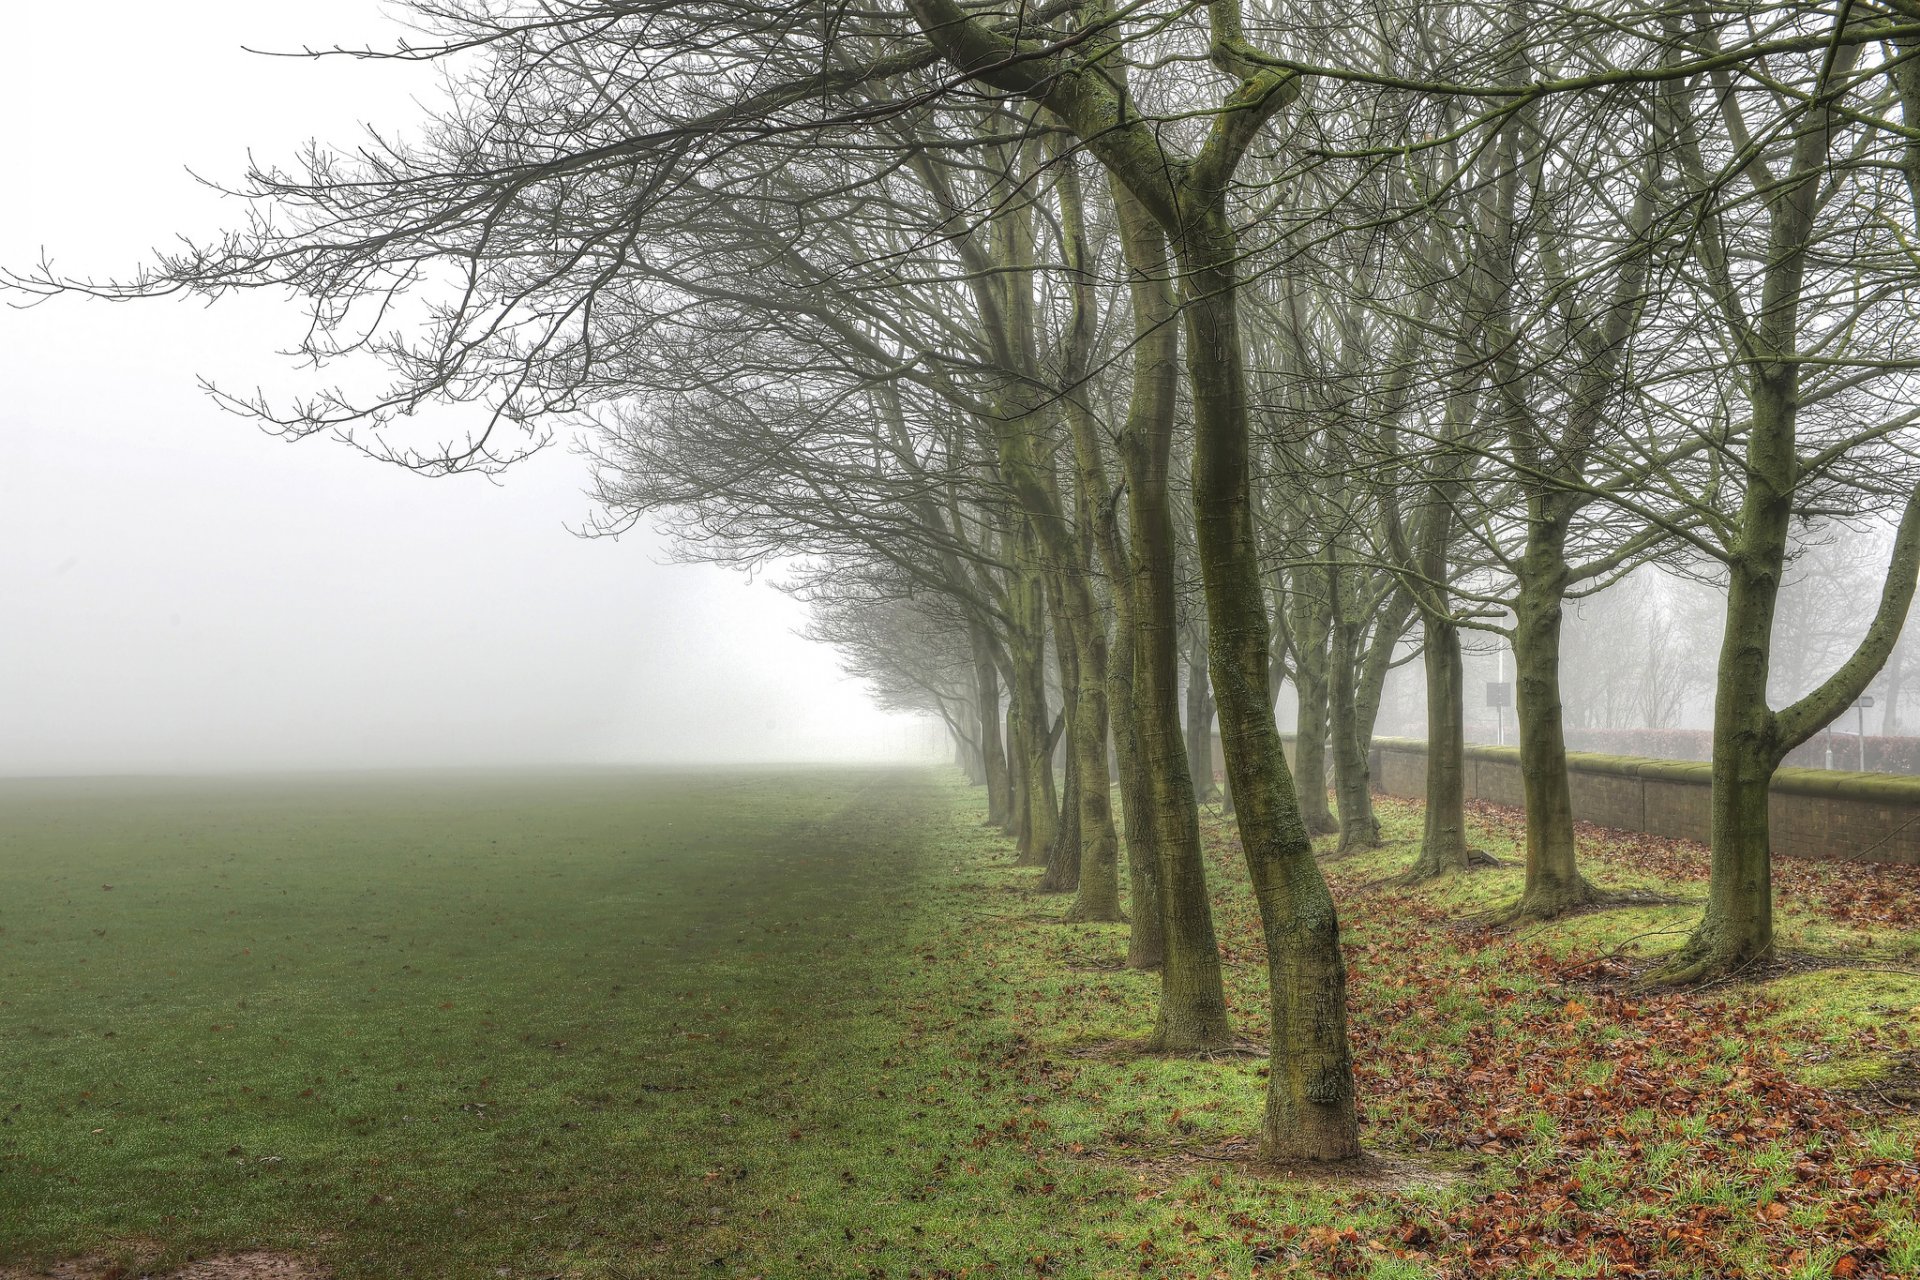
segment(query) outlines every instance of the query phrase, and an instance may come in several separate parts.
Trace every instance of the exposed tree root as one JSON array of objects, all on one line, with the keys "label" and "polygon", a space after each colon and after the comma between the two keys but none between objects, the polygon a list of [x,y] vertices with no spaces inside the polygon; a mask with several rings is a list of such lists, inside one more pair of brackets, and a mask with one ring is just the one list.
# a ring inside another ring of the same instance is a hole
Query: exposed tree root
[{"label": "exposed tree root", "polygon": [[1748,952],[1719,947],[1697,935],[1690,942],[1666,961],[1644,976],[1640,983],[1642,987],[1698,988],[1737,980],[1772,962],[1776,954],[1771,944],[1758,951]]},{"label": "exposed tree root", "polygon": [[1390,1153],[1369,1153],[1335,1161],[1279,1161],[1261,1156],[1256,1143],[1242,1138],[1204,1145],[1136,1146],[1128,1142],[1085,1150],[1082,1158],[1117,1165],[1143,1177],[1149,1184],[1177,1182],[1210,1165],[1227,1165],[1243,1176],[1265,1181],[1365,1187],[1396,1192],[1443,1189],[1461,1181],[1462,1173],[1433,1162]]},{"label": "exposed tree root", "polygon": [[1576,876],[1572,883],[1537,888],[1525,894],[1510,908],[1494,914],[1491,922],[1500,926],[1548,922],[1576,912],[1621,904],[1617,896],[1606,893],[1582,876]]},{"label": "exposed tree root", "polygon": [[1389,878],[1385,883],[1395,887],[1409,887],[1433,882],[1455,874],[1468,874],[1479,870],[1494,869],[1507,865],[1483,849],[1468,848],[1464,866],[1456,865],[1451,859],[1430,864],[1422,857],[1400,875]]},{"label": "exposed tree root", "polygon": [[1266,1060],[1271,1051],[1266,1044],[1239,1037],[1229,1037],[1221,1041],[1169,1047],[1150,1035],[1147,1039],[1120,1038],[1100,1041],[1074,1047],[1066,1052],[1069,1056],[1114,1061],[1126,1061],[1145,1057],[1185,1059],[1207,1061],[1248,1060]]}]

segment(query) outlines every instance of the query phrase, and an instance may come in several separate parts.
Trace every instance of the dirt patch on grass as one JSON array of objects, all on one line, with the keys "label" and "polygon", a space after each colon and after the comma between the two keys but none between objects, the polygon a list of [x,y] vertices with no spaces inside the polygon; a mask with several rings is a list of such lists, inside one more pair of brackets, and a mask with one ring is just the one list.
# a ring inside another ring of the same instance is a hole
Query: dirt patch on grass
[{"label": "dirt patch on grass", "polygon": [[1124,956],[1115,958],[1088,958],[1066,963],[1063,967],[1065,971],[1077,973],[1119,973],[1129,971]]},{"label": "dirt patch on grass", "polygon": [[1148,1057],[1177,1058],[1204,1061],[1223,1060],[1264,1059],[1269,1056],[1269,1047],[1264,1043],[1239,1037],[1217,1048],[1184,1052],[1155,1051],[1146,1040],[1138,1038],[1112,1038],[1087,1042],[1067,1048],[1063,1052],[1067,1057],[1108,1061],[1126,1061]]},{"label": "dirt patch on grass", "polygon": [[157,1269],[144,1264],[98,1259],[74,1259],[39,1267],[0,1266],[0,1280],[331,1280],[332,1272],[319,1264],[295,1255],[273,1251],[255,1250],[200,1259],[172,1269]]},{"label": "dirt patch on grass", "polygon": [[[1715,975],[1693,983],[1669,984],[1658,981],[1659,974],[1672,957],[1665,954],[1638,954],[1623,948],[1568,964],[1556,976],[1564,987],[1598,993],[1623,993],[1696,995],[1730,987],[1758,989],[1775,980],[1824,970],[1867,967],[1854,958],[1783,949],[1764,961],[1756,961],[1733,972]],[[1663,930],[1637,936],[1631,943],[1647,938],[1682,933],[1686,930]]]},{"label": "dirt patch on grass", "polygon": [[1085,1149],[1080,1157],[1130,1172],[1155,1191],[1187,1177],[1226,1167],[1243,1177],[1260,1181],[1396,1193],[1444,1189],[1465,1180],[1464,1171],[1390,1152],[1367,1153],[1354,1160],[1333,1163],[1277,1162],[1261,1158],[1256,1140],[1239,1138],[1203,1145],[1147,1149],[1119,1147]]},{"label": "dirt patch on grass", "polygon": [[1839,1095],[1851,1101],[1865,1111],[1881,1114],[1908,1114],[1920,1111],[1920,1051],[1909,1051],[1899,1055],[1887,1072],[1859,1086],[1837,1091]]}]

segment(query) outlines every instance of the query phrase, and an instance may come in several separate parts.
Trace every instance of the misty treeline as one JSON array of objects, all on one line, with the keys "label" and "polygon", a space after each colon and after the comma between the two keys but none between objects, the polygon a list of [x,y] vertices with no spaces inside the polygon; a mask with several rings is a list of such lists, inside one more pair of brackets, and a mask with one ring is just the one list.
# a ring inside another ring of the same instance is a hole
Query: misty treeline
[{"label": "misty treeline", "polygon": [[[1129,963],[1162,973],[1156,1047],[1193,1052],[1230,1040],[1196,816],[1216,717],[1228,793],[1265,930],[1273,1023],[1263,1150],[1275,1158],[1340,1159],[1359,1149],[1339,928],[1310,837],[1337,830],[1343,850],[1374,844],[1366,754],[1390,670],[1423,665],[1429,752],[1424,842],[1409,877],[1463,874],[1463,632],[1512,646],[1527,824],[1523,918],[1546,918],[1600,899],[1577,865],[1562,709],[1563,621],[1572,603],[1640,570],[1707,583],[1722,624],[1713,695],[1712,879],[1705,918],[1662,977],[1682,981],[1745,967],[1772,946],[1766,787],[1783,757],[1849,708],[1886,660],[1905,620],[1920,553],[1920,475],[1911,462],[1920,214],[1920,10],[1913,0],[1816,4],[1407,4],[1384,0],[1127,3],[410,0],[415,35],[396,48],[308,52],[441,63],[446,93],[423,126],[246,173],[243,224],[116,281],[16,273],[15,289],[128,297],[289,289],[311,308],[301,358],[385,371],[290,403],[214,393],[291,438],[323,432],[425,473],[502,469],[556,435],[587,442],[602,533],[657,520],[697,559],[784,566],[828,639],[894,703],[943,716],[1001,823],[1078,921],[1120,921],[1124,864],[1132,906]],[[1854,607],[1866,629],[1780,706],[1768,700],[1782,575],[1809,538],[1881,548]],[[473,434],[438,446],[396,433],[401,418],[446,400],[482,406]],[[1286,682],[1300,703],[1297,772],[1284,759],[1273,703]]]}]

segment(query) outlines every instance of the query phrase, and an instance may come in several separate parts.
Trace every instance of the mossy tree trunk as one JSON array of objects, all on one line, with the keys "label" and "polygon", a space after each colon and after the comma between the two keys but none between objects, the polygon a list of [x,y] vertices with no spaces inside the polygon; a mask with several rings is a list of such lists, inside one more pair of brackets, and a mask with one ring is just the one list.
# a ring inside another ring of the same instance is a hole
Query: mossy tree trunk
[{"label": "mossy tree trunk", "polygon": [[1046,698],[1044,592],[1030,530],[1020,529],[1014,538],[1015,553],[1007,590],[1009,619],[1007,642],[1014,673],[1012,699],[1017,725],[1017,796],[1021,804],[1017,819],[1017,864],[1025,866],[1043,866],[1057,829],[1059,809],[1053,769],[1053,740]]},{"label": "mossy tree trunk", "polygon": [[1346,1159],[1359,1153],[1358,1124],[1346,1023],[1346,971],[1333,899],[1316,863],[1276,726],[1268,680],[1269,631],[1252,516],[1246,384],[1235,296],[1238,248],[1221,189],[1190,198],[1174,247],[1183,271],[1187,360],[1196,418],[1193,494],[1200,557],[1207,598],[1211,667],[1228,775],[1236,797],[1236,819],[1262,919],[1269,966],[1272,1044],[1261,1148],[1269,1158]]},{"label": "mossy tree trunk", "polygon": [[1193,499],[1210,634],[1210,668],[1237,821],[1267,944],[1273,1036],[1261,1149],[1271,1159],[1342,1160],[1359,1154],[1353,1075],[1346,1029],[1345,968],[1334,905],[1312,853],[1274,718],[1267,668],[1269,631],[1253,526],[1247,385],[1238,319],[1236,266],[1240,252],[1227,207],[1228,191],[1241,159],[1270,118],[1298,95],[1298,81],[1255,57],[1233,4],[1207,6],[1212,62],[1236,82],[1197,153],[1180,157],[1132,106],[1110,31],[1070,50],[1042,52],[1018,36],[995,30],[955,0],[907,0],[920,29],[961,72],[1043,104],[1062,120],[1148,210],[1166,234],[1181,271],[1186,356],[1194,409]]},{"label": "mossy tree trunk", "polygon": [[1000,687],[993,649],[994,642],[986,627],[976,623],[968,629],[972,656],[981,761],[988,797],[988,824],[1005,828],[1012,809],[1013,796],[1002,729]]},{"label": "mossy tree trunk", "polygon": [[1054,633],[1062,694],[1062,714],[1067,742],[1062,781],[1060,819],[1047,852],[1044,870],[1038,885],[1040,892],[1054,893],[1073,892],[1079,885],[1081,858],[1081,755],[1075,748],[1080,694],[1078,672],[1066,623],[1056,622]]},{"label": "mossy tree trunk", "polygon": [[1135,352],[1127,425],[1119,444],[1126,481],[1129,559],[1135,611],[1134,690],[1140,756],[1151,788],[1155,846],[1159,864],[1164,948],[1160,1001],[1150,1045],[1160,1052],[1191,1052],[1223,1047],[1232,1037],[1199,833],[1196,798],[1185,752],[1180,716],[1175,533],[1169,484],[1179,371],[1176,314],[1165,235],[1133,193],[1116,181],[1113,191],[1129,282],[1135,334]]},{"label": "mossy tree trunk", "polygon": [[1787,708],[1775,713],[1767,702],[1773,623],[1787,553],[1796,463],[1792,420],[1797,407],[1797,364],[1780,360],[1762,366],[1750,387],[1754,426],[1747,453],[1748,486],[1739,515],[1740,540],[1730,561],[1725,627],[1717,677],[1710,810],[1710,878],[1706,913],[1684,947],[1657,975],[1668,982],[1691,981],[1736,972],[1771,956],[1774,948],[1769,799],[1770,782],[1782,759],[1851,707],[1884,664],[1904,627],[1920,568],[1920,487],[1908,496],[1896,534],[1878,606],[1865,634],[1849,658],[1821,685]]},{"label": "mossy tree trunk", "polygon": [[1165,958],[1165,934],[1159,877],[1159,859],[1154,833],[1157,824],[1152,783],[1142,759],[1138,726],[1140,715],[1134,692],[1134,627],[1131,604],[1119,605],[1123,593],[1130,602],[1131,584],[1122,587],[1123,576],[1116,575],[1116,625],[1109,679],[1115,757],[1118,771],[1131,912],[1127,967],[1144,970],[1159,969]]},{"label": "mossy tree trunk", "polygon": [[1339,839],[1335,852],[1345,854],[1379,847],[1380,829],[1372,808],[1369,760],[1373,711],[1377,711],[1377,690],[1371,708],[1363,707],[1363,653],[1360,636],[1364,620],[1358,615],[1344,568],[1337,560],[1330,560],[1327,567],[1327,595],[1331,620],[1328,656],[1328,713],[1338,805]]},{"label": "mossy tree trunk", "polygon": [[1215,706],[1207,670],[1208,656],[1207,630],[1204,622],[1197,622],[1191,629],[1191,639],[1188,651],[1185,706],[1185,734],[1188,772],[1193,779],[1197,799],[1202,802],[1211,801],[1217,789],[1214,774],[1212,745],[1214,732]]},{"label": "mossy tree trunk", "polygon": [[[1776,714],[1767,703],[1773,623],[1790,543],[1790,525],[1804,471],[1797,434],[1801,397],[1800,322],[1805,270],[1818,225],[1838,117],[1823,97],[1794,136],[1790,165],[1774,167],[1757,193],[1768,222],[1757,312],[1747,314],[1718,221],[1705,219],[1694,248],[1736,346],[1746,358],[1745,383],[1750,414],[1742,471],[1746,487],[1724,554],[1729,576],[1723,639],[1717,675],[1710,817],[1711,862],[1707,912],[1686,944],[1657,976],[1672,982],[1726,975],[1767,957],[1774,949],[1768,790],[1780,759],[1829,724],[1858,698],[1890,655],[1906,620],[1920,566],[1920,487],[1909,495],[1898,527],[1877,610],[1851,656],[1816,689]],[[1895,62],[1891,77],[1909,126],[1920,118],[1920,76],[1910,58]],[[1920,211],[1920,143],[1909,137],[1902,156],[1914,207]],[[1692,136],[1682,135],[1682,160],[1696,189],[1711,182]],[[1837,45],[1829,60],[1829,74],[1842,83],[1859,58],[1859,45]]]},{"label": "mossy tree trunk", "polygon": [[1297,698],[1294,773],[1302,815],[1310,834],[1329,834],[1339,830],[1339,823],[1328,801],[1326,741],[1329,733],[1331,615],[1325,595],[1324,571],[1320,565],[1302,565],[1293,569],[1289,606],[1293,644],[1293,679]]},{"label": "mossy tree trunk", "polygon": [[1595,900],[1598,894],[1579,872],[1566,749],[1560,675],[1564,596],[1570,572],[1564,555],[1566,524],[1551,500],[1536,498],[1531,505],[1527,550],[1518,567],[1512,641],[1515,663],[1515,700],[1521,774],[1526,806],[1525,886],[1516,913],[1521,918],[1549,919]]},{"label": "mossy tree trunk", "polygon": [[1426,692],[1427,750],[1425,776],[1425,807],[1421,850],[1410,873],[1417,880],[1469,869],[1469,853],[1464,824],[1465,784],[1464,726],[1465,690],[1463,660],[1458,625],[1435,612],[1423,615],[1424,662]]}]

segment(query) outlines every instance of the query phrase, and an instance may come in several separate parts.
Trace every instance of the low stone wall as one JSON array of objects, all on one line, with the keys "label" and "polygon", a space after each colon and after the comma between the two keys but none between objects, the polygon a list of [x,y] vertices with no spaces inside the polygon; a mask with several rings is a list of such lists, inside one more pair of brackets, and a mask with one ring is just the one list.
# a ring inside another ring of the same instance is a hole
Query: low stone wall
[{"label": "low stone wall", "polygon": [[[1783,768],[1775,776],[1769,801],[1774,851],[1783,855],[1920,864],[1920,777]],[[1567,755],[1575,816],[1598,825],[1706,842],[1709,834],[1710,764],[1574,752]],[[1468,797],[1516,807],[1524,803],[1517,747],[1467,746],[1466,787]],[[1378,739],[1369,757],[1375,791],[1417,798],[1424,794],[1426,744],[1422,740]]]}]

